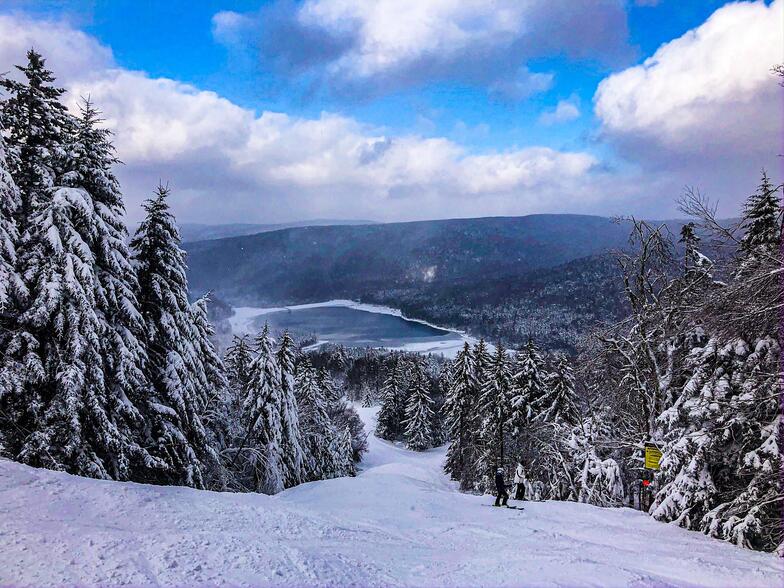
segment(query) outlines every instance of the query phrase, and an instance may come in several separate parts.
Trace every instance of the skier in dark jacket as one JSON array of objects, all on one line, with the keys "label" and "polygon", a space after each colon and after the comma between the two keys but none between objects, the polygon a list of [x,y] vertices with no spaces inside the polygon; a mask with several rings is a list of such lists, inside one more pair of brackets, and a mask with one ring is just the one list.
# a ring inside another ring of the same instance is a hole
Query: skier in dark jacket
[{"label": "skier in dark jacket", "polygon": [[503,468],[499,467],[496,472],[495,479],[495,483],[497,492],[497,496],[495,502],[495,506],[508,506],[507,503],[509,496],[506,490],[507,486],[504,481],[504,472]]}]

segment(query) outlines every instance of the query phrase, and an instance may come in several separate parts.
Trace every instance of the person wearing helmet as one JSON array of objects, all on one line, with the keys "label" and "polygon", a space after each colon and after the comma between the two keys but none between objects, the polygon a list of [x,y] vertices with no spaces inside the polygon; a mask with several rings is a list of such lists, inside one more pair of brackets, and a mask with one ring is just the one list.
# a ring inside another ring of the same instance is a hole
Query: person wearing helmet
[{"label": "person wearing helmet", "polygon": [[498,467],[495,476],[495,482],[497,494],[494,506],[508,506],[507,504],[509,496],[506,490],[507,486],[504,481],[504,470],[502,467]]}]

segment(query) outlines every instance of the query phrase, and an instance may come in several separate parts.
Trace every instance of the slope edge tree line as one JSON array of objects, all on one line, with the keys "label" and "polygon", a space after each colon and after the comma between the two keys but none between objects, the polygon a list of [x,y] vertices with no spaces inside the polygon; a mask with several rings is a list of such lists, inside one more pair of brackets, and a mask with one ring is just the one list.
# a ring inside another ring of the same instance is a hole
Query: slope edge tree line
[{"label": "slope edge tree line", "polygon": [[[741,221],[730,227],[717,220],[714,207],[696,191],[689,190],[680,203],[682,211],[696,219],[684,226],[676,243],[666,226],[635,220],[628,248],[616,255],[630,313],[623,321],[596,330],[591,345],[572,360],[544,358],[532,342],[513,355],[499,346],[491,355],[483,341],[473,348],[466,345],[448,371],[444,408],[449,444],[445,469],[464,491],[490,492],[493,471],[500,466],[513,476],[517,498],[571,500],[603,506],[641,506],[655,518],[746,547],[784,554],[782,471],[782,392],[781,333],[784,298],[781,189],[763,173],[757,190],[747,199]],[[658,472],[645,472],[643,453],[646,442],[655,444],[663,453]],[[702,238],[711,239],[713,249],[723,250],[721,263],[710,260],[700,249]],[[395,404],[385,397],[382,411]],[[394,390],[391,376],[385,390]]]},{"label": "slope edge tree line", "polygon": [[18,66],[19,80],[0,78],[4,98],[0,102],[0,380],[0,454],[23,463],[95,478],[273,493],[305,481],[353,474],[366,442],[357,415],[325,377],[321,377],[298,354],[294,341],[285,334],[276,342],[265,328],[252,345],[243,339],[235,343],[224,362],[213,347],[206,297],[189,303],[185,254],[168,202],[169,190],[162,185],[144,205],[146,217],[128,246],[122,194],[112,168],[117,162],[110,132],[101,126],[98,112],[88,99],[82,101],[78,117],[69,113],[62,102],[64,91],[56,86],[42,56],[31,49],[26,66]]}]

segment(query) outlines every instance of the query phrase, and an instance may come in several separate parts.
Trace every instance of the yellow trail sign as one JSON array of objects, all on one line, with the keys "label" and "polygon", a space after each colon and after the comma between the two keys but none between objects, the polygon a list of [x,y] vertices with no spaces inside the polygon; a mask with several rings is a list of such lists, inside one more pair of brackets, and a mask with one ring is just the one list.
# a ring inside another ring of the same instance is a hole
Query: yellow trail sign
[{"label": "yellow trail sign", "polygon": [[645,468],[652,470],[660,470],[660,461],[662,456],[662,452],[654,445],[646,442],[645,447]]}]

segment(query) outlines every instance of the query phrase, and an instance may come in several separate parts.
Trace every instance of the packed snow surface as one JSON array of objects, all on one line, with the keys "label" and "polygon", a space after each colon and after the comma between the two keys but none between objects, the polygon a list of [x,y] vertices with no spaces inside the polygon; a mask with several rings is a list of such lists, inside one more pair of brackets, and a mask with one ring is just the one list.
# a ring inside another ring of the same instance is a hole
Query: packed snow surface
[{"label": "packed snow surface", "polygon": [[[663,523],[630,509],[604,509],[576,503],[524,503],[525,511],[488,507],[493,498],[460,494],[441,471],[444,454],[442,448],[418,454],[370,436],[370,448],[358,477],[309,483],[274,496],[220,493],[84,479],[0,460],[0,584],[20,585],[85,584],[181,585],[218,584],[242,585],[475,586],[781,586],[782,560],[771,555],[745,550]],[[376,409],[359,409],[364,420],[372,426]]]}]

